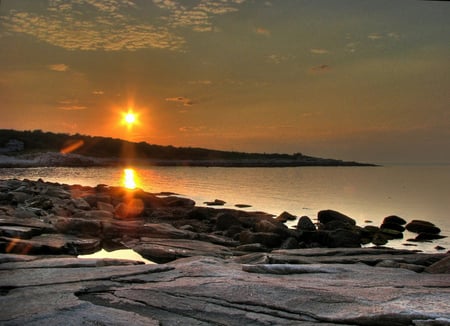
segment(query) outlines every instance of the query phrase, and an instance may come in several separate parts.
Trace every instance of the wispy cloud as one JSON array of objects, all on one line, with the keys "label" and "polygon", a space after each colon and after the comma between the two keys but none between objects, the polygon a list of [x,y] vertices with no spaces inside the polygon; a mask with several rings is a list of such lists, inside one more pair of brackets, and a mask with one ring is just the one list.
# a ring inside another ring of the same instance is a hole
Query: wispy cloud
[{"label": "wispy cloud", "polygon": [[311,50],[310,48],[310,53],[318,55],[328,54],[329,52],[328,50],[320,48],[312,48]]},{"label": "wispy cloud", "polygon": [[268,29],[261,27],[259,27],[255,29],[255,32],[256,34],[268,37],[272,34],[271,33]]},{"label": "wispy cloud", "polygon": [[315,66],[310,68],[310,71],[314,73],[322,73],[327,72],[331,70],[331,68],[330,66],[326,64],[322,64],[322,65]]},{"label": "wispy cloud", "polygon": [[379,40],[383,38],[383,36],[381,34],[377,33],[372,33],[368,35],[368,38],[371,40]]},{"label": "wispy cloud", "polygon": [[83,105],[80,105],[77,100],[67,99],[68,100],[63,100],[59,101],[57,109],[67,111],[75,111],[84,110],[88,109],[88,107]]},{"label": "wispy cloud", "polygon": [[192,100],[188,98],[184,97],[173,97],[169,98],[164,99],[169,102],[175,102],[183,105],[188,107],[193,105],[194,104]]},{"label": "wispy cloud", "polygon": [[214,83],[210,80],[195,80],[193,81],[189,81],[188,83],[192,85],[202,85],[209,86],[213,84]]},{"label": "wispy cloud", "polygon": [[213,18],[218,15],[222,15],[238,11],[238,5],[242,4],[245,0],[198,0],[193,3],[195,5],[187,6],[185,1],[175,0],[153,0],[153,3],[157,5],[160,9],[165,9],[169,11],[169,15],[165,18],[171,28],[184,27],[190,28],[194,31],[199,32],[209,32],[214,30],[213,23]]},{"label": "wispy cloud", "polygon": [[48,68],[53,71],[61,72],[65,72],[69,70],[69,66],[65,64],[51,64],[53,65],[49,65]]},{"label": "wispy cloud", "polygon": [[266,61],[270,63],[277,64],[279,64],[294,58],[294,56],[290,55],[272,54],[268,56],[267,57]]},{"label": "wispy cloud", "polygon": [[100,90],[96,90],[92,91],[92,94],[95,95],[103,95],[104,93],[104,91]]}]

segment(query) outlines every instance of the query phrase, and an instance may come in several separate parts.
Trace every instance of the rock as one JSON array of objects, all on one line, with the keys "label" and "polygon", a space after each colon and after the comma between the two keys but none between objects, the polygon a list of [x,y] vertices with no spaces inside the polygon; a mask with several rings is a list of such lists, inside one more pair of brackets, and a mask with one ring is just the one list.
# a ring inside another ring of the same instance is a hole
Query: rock
[{"label": "rock", "polygon": [[41,234],[43,232],[39,229],[31,227],[17,226],[10,226],[4,225],[6,226],[0,226],[0,236],[11,238],[26,239],[30,239],[34,236]]},{"label": "rock", "polygon": [[228,213],[221,213],[217,215],[216,222],[216,230],[227,230],[231,228],[233,226],[241,226],[241,222],[240,221],[234,214]]},{"label": "rock", "polygon": [[218,199],[213,200],[215,201],[208,201],[203,203],[207,205],[208,206],[222,206],[227,203],[226,202],[222,200]]},{"label": "rock", "polygon": [[73,204],[77,209],[86,210],[90,210],[91,208],[91,207],[87,201],[82,198],[74,198],[71,200]]},{"label": "rock", "polygon": [[391,216],[385,217],[383,220],[382,224],[389,223],[400,225],[404,225],[408,222],[402,218],[398,216],[392,215]]},{"label": "rock", "polygon": [[252,244],[247,244],[238,246],[234,248],[234,251],[240,252],[239,251],[256,253],[257,252],[266,252],[270,250],[265,246],[259,243],[250,243]]},{"label": "rock", "polygon": [[251,273],[268,274],[276,274],[281,275],[298,274],[319,273],[336,274],[340,272],[345,270],[334,267],[332,267],[325,265],[305,265],[283,264],[259,264],[257,265],[243,265],[242,267],[243,271]]},{"label": "rock", "polygon": [[385,228],[381,228],[379,232],[383,234],[388,240],[395,239],[401,239],[403,238],[403,234],[402,232],[391,229]]},{"label": "rock", "polygon": [[281,236],[275,233],[255,232],[248,231],[244,231],[240,233],[240,242],[243,244],[259,243],[270,248],[278,247],[281,243]]},{"label": "rock", "polygon": [[385,229],[394,230],[399,232],[403,232],[405,231],[405,227],[401,226],[403,225],[393,223],[385,222],[380,226],[380,229]]},{"label": "rock", "polygon": [[425,269],[425,272],[435,274],[450,274],[450,256],[448,253],[447,256],[431,265]]},{"label": "rock", "polygon": [[388,237],[385,237],[387,236],[380,232],[374,235],[372,239],[372,243],[378,246],[382,246],[388,243]]},{"label": "rock", "polygon": [[284,240],[280,246],[280,249],[295,249],[299,248],[299,242],[293,237],[289,237],[285,240]]},{"label": "rock", "polygon": [[441,251],[439,250],[443,250],[447,249],[443,247],[438,245],[439,246],[437,246],[433,249],[438,250]]},{"label": "rock", "polygon": [[427,233],[438,234],[442,231],[432,223],[427,221],[417,220],[413,220],[405,226],[406,229],[411,232],[418,233]]},{"label": "rock", "polygon": [[421,232],[416,236],[414,240],[418,242],[433,240],[445,238],[447,236],[444,236],[437,234]]},{"label": "rock", "polygon": [[296,226],[297,230],[306,231],[316,231],[316,226],[308,216],[301,216]]},{"label": "rock", "polygon": [[341,247],[346,248],[350,247],[350,248],[354,247],[356,248],[361,246],[361,235],[357,232],[345,229],[338,229],[332,231],[328,233],[327,247]]},{"label": "rock", "polygon": [[238,208],[247,208],[252,207],[252,205],[246,204],[235,204],[234,206]]},{"label": "rock", "polygon": [[279,222],[284,223],[288,221],[292,221],[296,219],[296,216],[293,215],[285,211],[279,215],[279,216],[274,219]]},{"label": "rock", "polygon": [[79,218],[67,218],[59,217],[54,224],[56,230],[61,233],[66,234],[70,234],[82,236],[87,235],[98,236],[102,231],[102,226],[100,222],[96,220],[83,219]]},{"label": "rock", "polygon": [[100,201],[97,202],[97,207],[99,210],[106,211],[113,213],[114,213],[115,209],[113,205],[109,203]]},{"label": "rock", "polygon": [[115,207],[114,217],[118,218],[119,219],[126,219],[124,220],[133,219],[139,217],[144,210],[144,204],[142,200],[140,199],[136,199],[132,198],[124,202],[123,202],[119,204]]},{"label": "rock", "polygon": [[323,210],[318,212],[318,221],[325,226],[323,229],[330,230],[341,228],[347,228],[351,229],[356,225],[356,221],[353,219],[339,212],[332,210]]},{"label": "rock", "polygon": [[139,244],[132,246],[132,249],[145,258],[158,263],[166,263],[182,257],[204,256],[225,257],[231,256],[232,252],[228,248],[221,246],[201,241],[180,239],[153,239],[147,238]]}]

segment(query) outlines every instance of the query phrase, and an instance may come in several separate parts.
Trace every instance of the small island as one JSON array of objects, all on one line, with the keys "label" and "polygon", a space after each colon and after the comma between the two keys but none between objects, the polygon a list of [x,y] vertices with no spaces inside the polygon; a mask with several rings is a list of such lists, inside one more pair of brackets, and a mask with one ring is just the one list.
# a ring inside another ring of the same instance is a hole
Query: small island
[{"label": "small island", "polygon": [[129,165],[180,166],[221,167],[289,167],[312,166],[377,166],[373,164],[314,157],[297,153],[293,154],[265,153],[250,153],[214,150],[201,148],[165,146],[150,144],[143,142],[136,143],[123,140],[104,137],[95,137],[77,134],[73,135],[58,133],[44,132],[40,130],[28,131],[7,130],[3,129],[0,133],[0,167],[24,167],[57,166],[79,167],[88,166],[117,166]]}]

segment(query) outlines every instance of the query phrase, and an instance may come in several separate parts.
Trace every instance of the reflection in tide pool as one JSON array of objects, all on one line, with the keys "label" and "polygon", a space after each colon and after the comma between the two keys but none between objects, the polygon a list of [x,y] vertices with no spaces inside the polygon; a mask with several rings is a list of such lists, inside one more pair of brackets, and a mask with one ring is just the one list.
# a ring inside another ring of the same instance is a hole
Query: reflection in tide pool
[{"label": "reflection in tide pool", "polygon": [[99,251],[92,254],[86,255],[79,255],[78,258],[96,258],[100,259],[101,258],[122,259],[140,261],[144,262],[146,264],[155,264],[155,263],[151,261],[144,258],[136,252],[130,249],[123,249],[111,251],[107,251],[103,249]]}]

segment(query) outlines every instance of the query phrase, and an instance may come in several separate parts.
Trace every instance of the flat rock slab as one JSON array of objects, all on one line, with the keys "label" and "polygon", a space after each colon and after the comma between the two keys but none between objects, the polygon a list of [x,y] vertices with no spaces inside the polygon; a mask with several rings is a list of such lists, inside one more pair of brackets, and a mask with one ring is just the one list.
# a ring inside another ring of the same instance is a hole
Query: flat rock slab
[{"label": "flat rock slab", "polygon": [[232,256],[231,250],[223,246],[202,241],[182,239],[164,239],[142,238],[138,244],[129,244],[128,246],[145,258],[158,263],[166,263],[181,258],[200,256],[206,256],[221,257],[223,258]]},{"label": "flat rock slab", "polygon": [[[82,325],[210,325],[427,325],[450,325],[450,280],[446,274],[415,273],[404,269],[371,267],[363,264],[291,265],[243,265],[216,257],[192,257],[161,265],[124,265],[102,266],[95,262],[89,263],[85,260],[74,268],[72,257],[55,264],[54,259],[35,259],[29,262],[5,263],[0,273],[0,325],[54,325],[59,324]],[[284,273],[266,273],[280,270]]]}]

